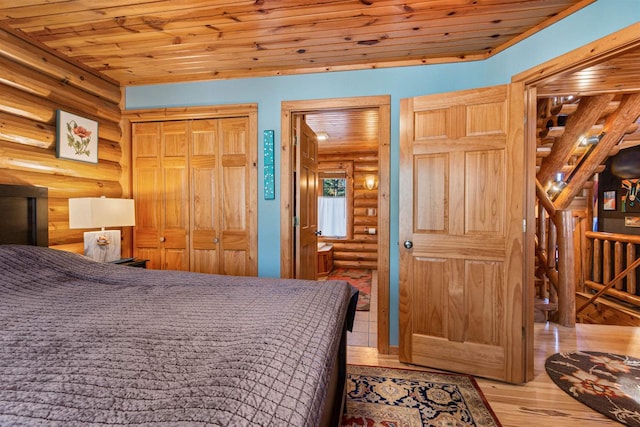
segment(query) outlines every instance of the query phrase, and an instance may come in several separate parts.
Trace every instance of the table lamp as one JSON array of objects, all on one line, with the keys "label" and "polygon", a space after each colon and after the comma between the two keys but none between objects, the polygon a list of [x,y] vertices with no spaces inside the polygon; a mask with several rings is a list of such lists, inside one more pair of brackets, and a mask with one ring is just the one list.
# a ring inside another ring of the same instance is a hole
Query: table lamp
[{"label": "table lamp", "polygon": [[107,198],[103,197],[90,197],[88,198],[69,198],[69,229],[88,228],[101,228],[101,231],[89,231],[84,233],[84,255],[97,261],[106,262],[115,261],[121,259],[121,230],[105,230],[105,227],[118,227],[135,225],[134,199]]}]

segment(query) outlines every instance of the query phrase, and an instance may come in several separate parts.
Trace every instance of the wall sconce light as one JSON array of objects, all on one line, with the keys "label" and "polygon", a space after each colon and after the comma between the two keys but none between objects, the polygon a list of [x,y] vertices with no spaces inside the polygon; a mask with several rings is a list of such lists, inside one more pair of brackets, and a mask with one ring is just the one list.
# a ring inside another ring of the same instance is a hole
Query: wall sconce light
[{"label": "wall sconce light", "polygon": [[567,183],[563,181],[564,177],[562,173],[557,173],[556,176],[555,180],[550,183],[547,192],[548,195],[552,197],[556,195],[562,191],[567,185]]},{"label": "wall sconce light", "polygon": [[121,230],[105,230],[105,227],[135,226],[135,220],[134,199],[128,199],[97,197],[91,198],[69,198],[69,229],[88,228],[101,228],[101,231],[89,232],[84,232],[84,255],[97,261],[106,262],[115,261],[121,259]]},{"label": "wall sconce light", "polygon": [[553,194],[557,194],[558,193],[564,188],[567,186],[567,183],[566,183],[562,181],[556,181],[552,183],[551,188]]},{"label": "wall sconce light", "polygon": [[364,183],[364,187],[368,190],[372,190],[376,188],[377,184],[377,177],[374,175],[366,175],[365,178]]},{"label": "wall sconce light", "polygon": [[583,136],[580,140],[580,145],[582,146],[586,146],[595,145],[600,142],[605,133],[606,132],[603,132],[597,135],[588,136]]}]

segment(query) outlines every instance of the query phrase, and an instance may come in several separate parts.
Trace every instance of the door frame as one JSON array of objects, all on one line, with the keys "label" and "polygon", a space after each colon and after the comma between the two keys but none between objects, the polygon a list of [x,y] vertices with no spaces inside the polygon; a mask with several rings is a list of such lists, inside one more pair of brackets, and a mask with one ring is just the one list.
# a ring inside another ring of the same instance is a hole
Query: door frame
[{"label": "door frame", "polygon": [[[511,83],[524,82],[525,89],[535,87],[544,83],[548,79],[556,79],[562,75],[576,72],[640,47],[640,23],[637,23],[559,56],[512,76]],[[620,92],[627,92],[631,89],[627,87]],[[607,90],[607,92],[613,93],[613,91]]]},{"label": "door frame", "polygon": [[297,113],[328,110],[364,108],[377,108],[379,113],[378,148],[379,181],[378,186],[378,270],[377,349],[380,354],[389,354],[389,309],[390,207],[390,95],[383,96],[373,96],[294,101],[282,101],[281,106],[281,177],[280,220],[281,250],[281,278],[293,278],[293,246],[294,242],[293,223],[294,202],[292,173],[295,160],[293,150],[290,149],[292,138],[291,132],[293,115]]},{"label": "door frame", "polygon": [[[528,225],[525,240],[524,254],[525,264],[524,268],[526,288],[532,301],[534,291],[533,280],[535,276],[535,209],[536,191],[535,187],[536,131],[536,115],[537,87],[550,80],[558,79],[563,75],[573,73],[581,70],[640,47],[640,22],[594,41],[512,76],[511,83],[524,83],[526,120],[524,136],[525,140],[526,178],[527,185],[525,197],[525,217]],[[527,381],[532,380],[534,375],[533,356],[534,352],[533,339],[527,340],[525,352],[527,359],[525,364],[527,373]],[[532,310],[527,309],[524,315],[524,325],[527,336],[533,337],[534,322]]]}]

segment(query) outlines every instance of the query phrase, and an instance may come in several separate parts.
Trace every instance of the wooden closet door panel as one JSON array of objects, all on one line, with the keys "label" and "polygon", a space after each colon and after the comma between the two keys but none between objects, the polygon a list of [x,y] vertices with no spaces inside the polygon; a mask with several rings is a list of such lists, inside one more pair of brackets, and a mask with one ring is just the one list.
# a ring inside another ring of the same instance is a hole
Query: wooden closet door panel
[{"label": "wooden closet door panel", "polygon": [[164,269],[175,270],[189,270],[189,199],[190,195],[188,173],[188,150],[187,141],[189,130],[189,122],[184,121],[162,122],[162,187],[161,192],[164,198],[161,209],[162,216],[161,233],[161,240],[164,250]]},{"label": "wooden closet door panel", "polygon": [[220,228],[221,239],[220,246],[222,266],[222,274],[249,275],[255,273],[247,268],[254,263],[250,259],[251,247],[250,231],[248,219],[251,214],[251,191],[255,191],[251,184],[251,170],[253,166],[250,160],[248,130],[249,132],[249,118],[236,118],[220,119],[219,129],[220,141],[220,163],[219,182],[221,219]]},{"label": "wooden closet door panel", "polygon": [[204,273],[218,273],[220,269],[219,252],[218,254],[219,238],[218,234],[219,210],[217,204],[218,166],[219,158],[218,153],[219,147],[218,120],[196,120],[191,123],[190,160],[191,208],[191,243],[190,252],[191,270]]},{"label": "wooden closet door panel", "polygon": [[188,131],[189,122],[185,121],[170,121],[166,122],[162,122],[162,155],[163,159],[176,158],[187,160],[188,152],[187,140],[189,136]]},{"label": "wooden closet door panel", "polygon": [[162,268],[162,246],[160,241],[162,192],[160,159],[161,145],[161,125],[157,123],[135,123],[132,127],[133,149],[133,190],[136,213],[136,224],[134,230],[133,240],[134,256],[143,259],[149,259],[147,267],[157,269]]}]

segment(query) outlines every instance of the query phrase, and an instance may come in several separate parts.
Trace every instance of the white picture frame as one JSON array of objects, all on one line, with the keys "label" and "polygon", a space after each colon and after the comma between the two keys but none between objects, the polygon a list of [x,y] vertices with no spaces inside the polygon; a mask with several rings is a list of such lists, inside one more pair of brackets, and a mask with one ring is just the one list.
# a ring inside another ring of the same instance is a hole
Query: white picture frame
[{"label": "white picture frame", "polygon": [[98,122],[84,117],[61,110],[57,110],[56,153],[56,157],[60,158],[98,164]]}]

